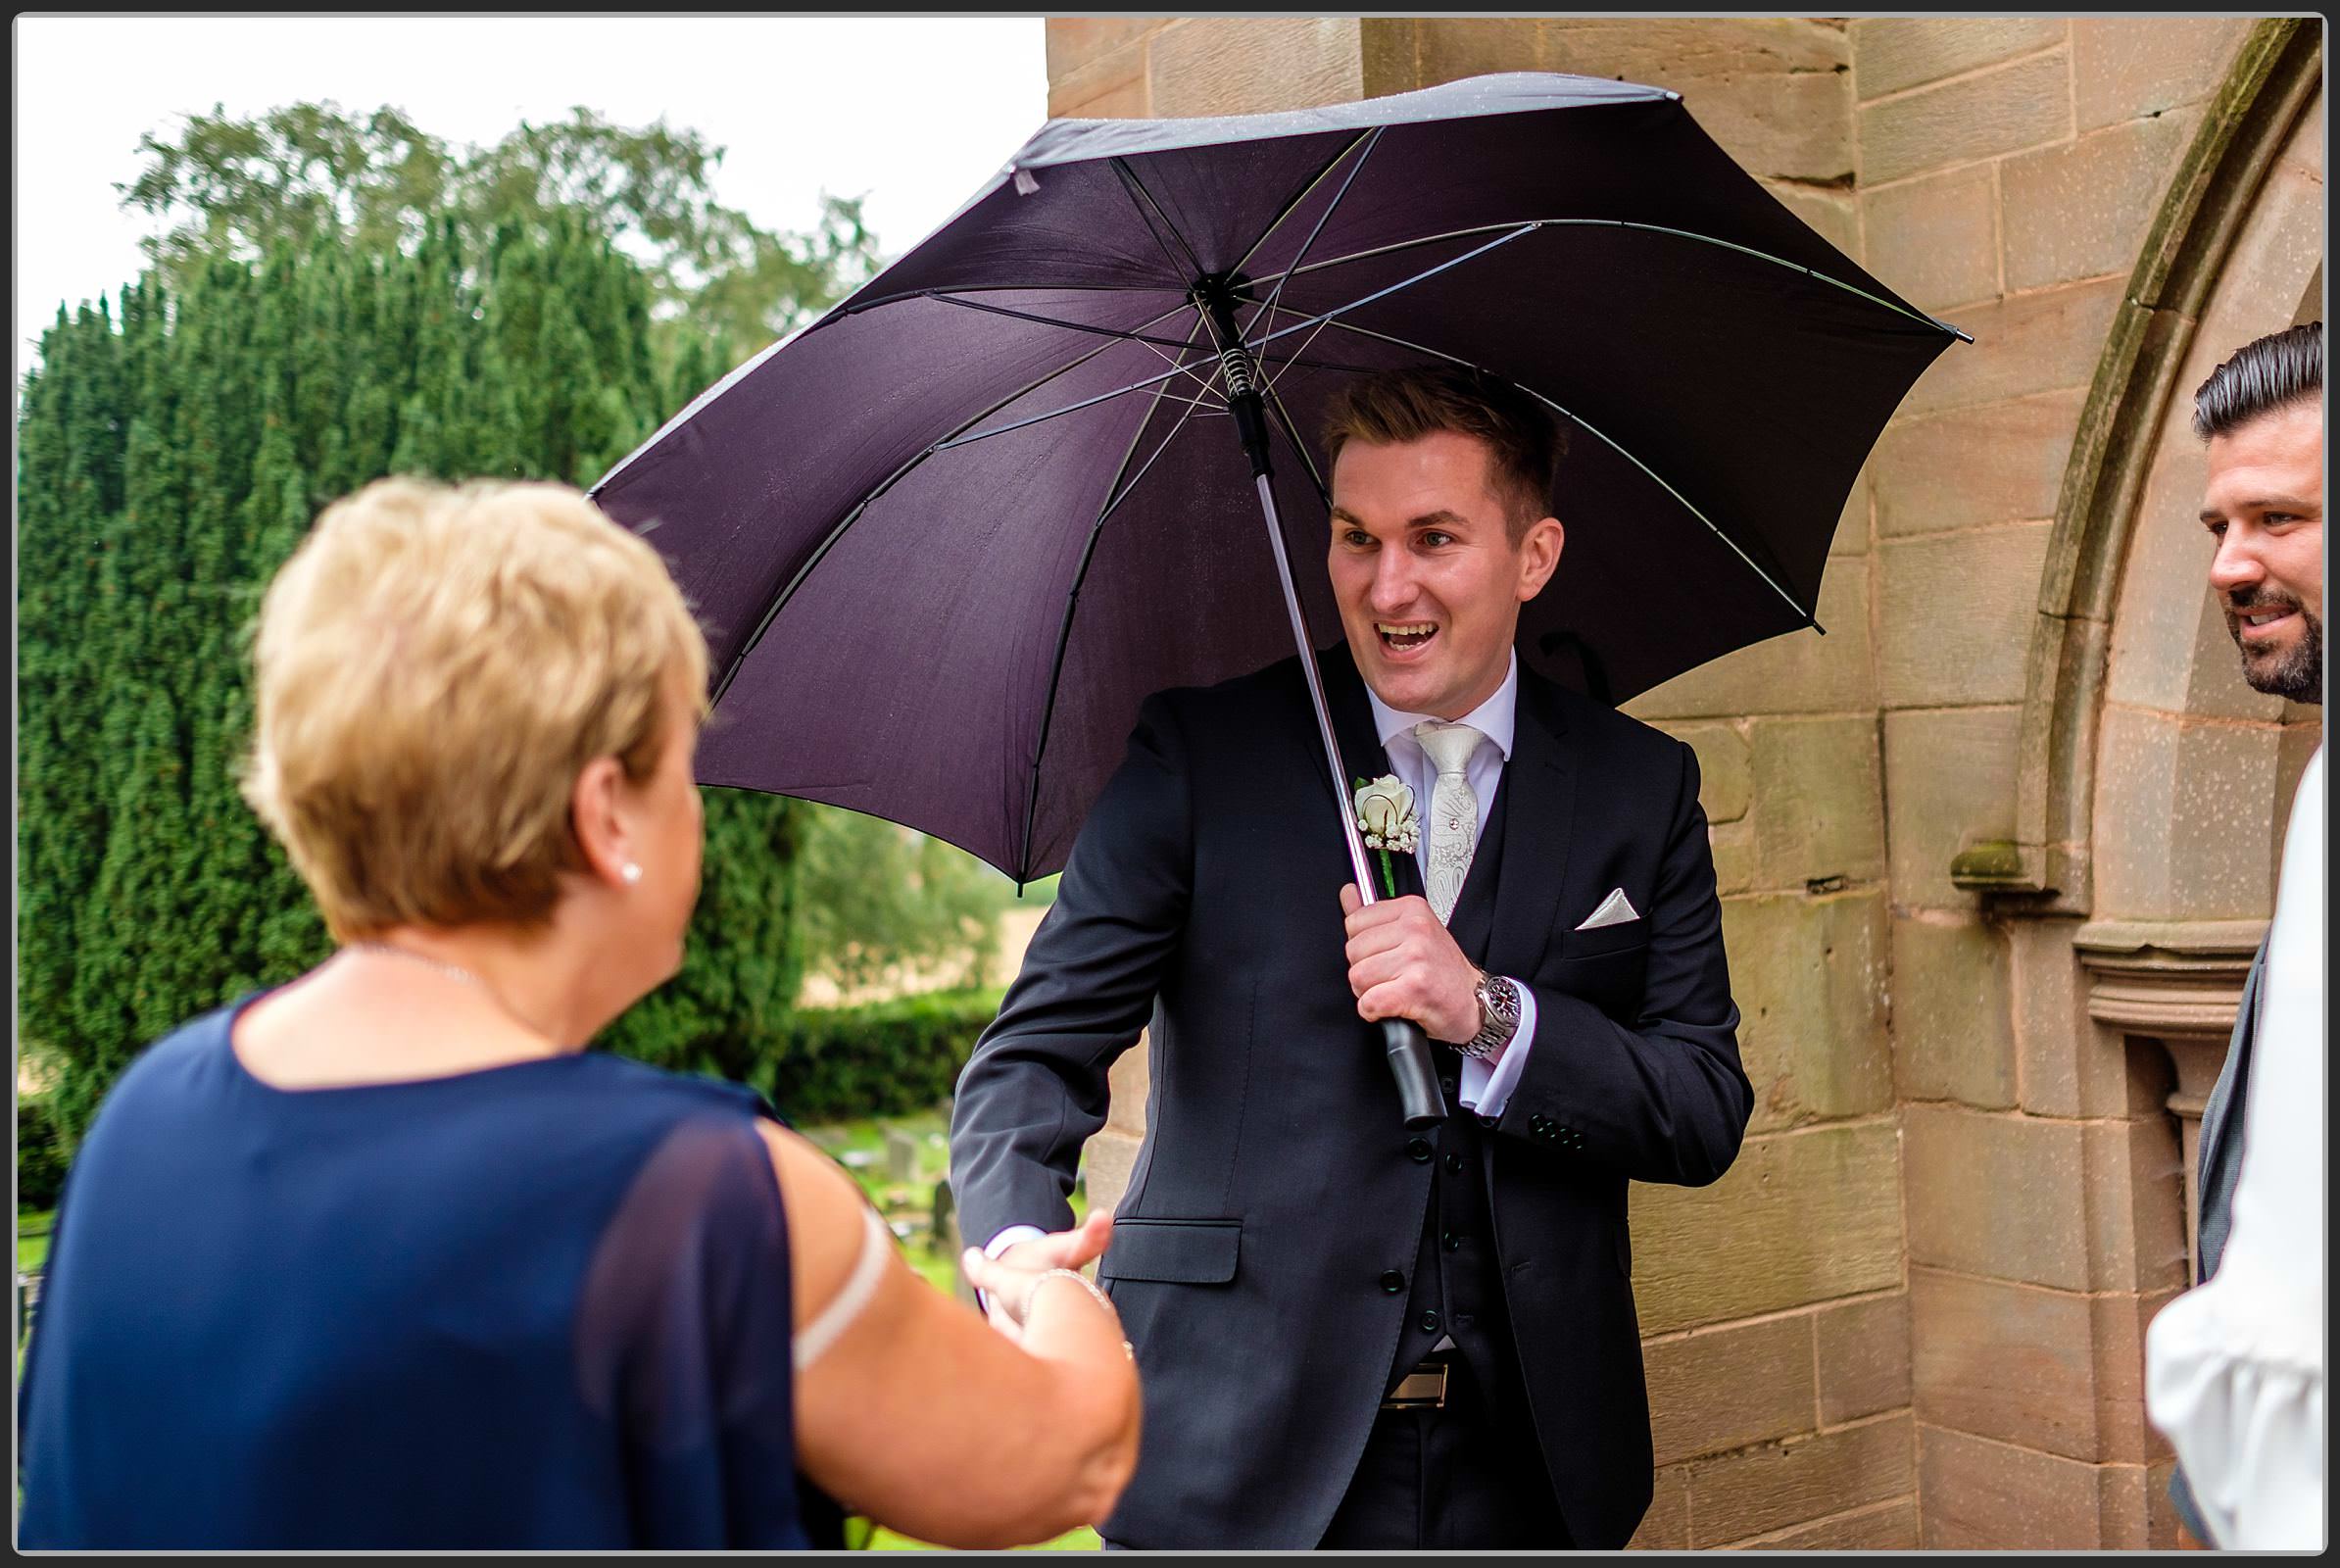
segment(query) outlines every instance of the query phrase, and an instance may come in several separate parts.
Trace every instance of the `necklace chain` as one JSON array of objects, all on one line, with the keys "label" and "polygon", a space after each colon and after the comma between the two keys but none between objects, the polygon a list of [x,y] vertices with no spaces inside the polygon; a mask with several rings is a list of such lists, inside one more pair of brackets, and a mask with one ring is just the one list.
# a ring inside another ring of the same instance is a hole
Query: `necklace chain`
[{"label": "necklace chain", "polygon": [[515,1011],[496,989],[474,971],[448,961],[379,941],[362,941],[348,944],[344,951],[390,955],[428,966],[475,988],[500,1011],[530,1033],[550,1041],[553,1037]]},{"label": "necklace chain", "polygon": [[437,958],[389,944],[375,941],[363,941],[348,945],[351,951],[390,955],[429,966],[441,972],[469,984],[493,996],[493,991],[480,976],[468,969]]}]

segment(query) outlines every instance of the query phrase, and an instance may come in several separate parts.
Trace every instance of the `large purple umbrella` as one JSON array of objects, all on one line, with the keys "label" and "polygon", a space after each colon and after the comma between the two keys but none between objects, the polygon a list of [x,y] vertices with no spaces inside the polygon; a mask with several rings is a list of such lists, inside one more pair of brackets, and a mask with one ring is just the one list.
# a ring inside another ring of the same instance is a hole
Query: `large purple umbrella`
[{"label": "large purple umbrella", "polygon": [[[1322,560],[1327,500],[1312,436],[1327,396],[1360,370],[1463,363],[1509,380],[1551,407],[1570,439],[1553,507],[1570,531],[1563,570],[1522,615],[1518,652],[1528,666],[1612,703],[1757,640],[1810,626],[1831,532],[1858,468],[1908,387],[1958,332],[1903,302],[1794,217],[1716,147],[1670,91],[1596,78],[1513,73],[1326,109],[1209,120],[1049,122],[951,221],[806,330],[739,367],[605,476],[593,493],[621,523],[646,525],[709,628],[716,717],[699,751],[700,778],[860,809],[950,840],[1023,881],[1060,869],[1149,692],[1225,679],[1340,636],[1338,617]],[[1359,890],[1373,897],[1313,660],[1302,658]],[[1425,1053],[1393,1037],[1410,1121],[1441,1111]],[[1646,612],[1657,585],[1670,615]]]}]

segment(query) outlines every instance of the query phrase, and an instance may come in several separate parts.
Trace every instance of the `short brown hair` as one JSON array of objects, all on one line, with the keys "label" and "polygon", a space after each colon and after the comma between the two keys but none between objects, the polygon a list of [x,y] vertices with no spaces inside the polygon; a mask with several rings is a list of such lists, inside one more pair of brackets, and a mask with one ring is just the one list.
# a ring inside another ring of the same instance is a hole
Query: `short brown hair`
[{"label": "short brown hair", "polygon": [[1321,434],[1328,473],[1345,443],[1352,439],[1378,445],[1410,442],[1445,430],[1486,441],[1490,451],[1490,486],[1505,505],[1507,538],[1515,548],[1533,523],[1549,514],[1559,462],[1566,450],[1565,437],[1541,404],[1507,381],[1470,366],[1433,365],[1365,374],[1343,384],[1331,401]]},{"label": "short brown hair", "polygon": [[569,818],[574,780],[588,760],[612,755],[635,783],[652,775],[666,744],[662,685],[687,679],[704,717],[707,661],[704,637],[658,555],[567,485],[483,482],[460,488],[412,478],[381,479],[329,507],[267,590],[255,637],[256,734],[242,782],[245,798],[283,845],[337,940],[350,941],[401,923],[451,926],[488,920],[539,925],[553,912],[561,874],[585,865]]}]

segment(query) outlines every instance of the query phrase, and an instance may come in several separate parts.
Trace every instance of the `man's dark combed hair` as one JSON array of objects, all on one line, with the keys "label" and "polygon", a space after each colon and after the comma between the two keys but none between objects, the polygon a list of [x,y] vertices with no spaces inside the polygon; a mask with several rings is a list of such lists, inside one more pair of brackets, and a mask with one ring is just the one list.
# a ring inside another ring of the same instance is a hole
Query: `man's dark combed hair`
[{"label": "man's dark combed hair", "polygon": [[2193,430],[2204,442],[2226,434],[2247,421],[2296,402],[2320,400],[2324,355],[2321,321],[2301,324],[2252,341],[2218,368],[2196,392]]},{"label": "man's dark combed hair", "polygon": [[1382,445],[1414,441],[1442,430],[1486,440],[1492,452],[1492,487],[1506,505],[1508,536],[1515,547],[1531,524],[1548,514],[1559,462],[1566,449],[1566,438],[1542,404],[1507,381],[1469,366],[1434,365],[1362,375],[1342,385],[1330,401],[1321,434],[1328,470],[1349,439]]}]

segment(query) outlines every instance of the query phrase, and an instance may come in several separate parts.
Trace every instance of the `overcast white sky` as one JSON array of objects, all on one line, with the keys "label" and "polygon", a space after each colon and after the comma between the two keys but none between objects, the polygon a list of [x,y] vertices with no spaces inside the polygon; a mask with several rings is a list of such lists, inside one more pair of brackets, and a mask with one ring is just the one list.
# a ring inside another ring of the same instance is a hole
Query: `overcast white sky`
[{"label": "overcast white sky", "polygon": [[23,17],[15,19],[15,358],[19,384],[37,335],[58,309],[119,288],[139,270],[146,221],[121,210],[114,184],[135,178],[142,131],[175,132],[179,116],[222,105],[229,115],[254,115],[290,102],[331,100],[358,114],[389,103],[449,143],[493,143],[524,119],[545,121],[582,104],[622,124],[691,127],[726,151],[714,180],[719,199],[772,227],[806,228],[817,217],[819,192],[868,196],[864,214],[889,256],[906,250],[983,184],[1047,118],[1043,22],[1037,17],[875,18],[526,15],[506,17]]}]

